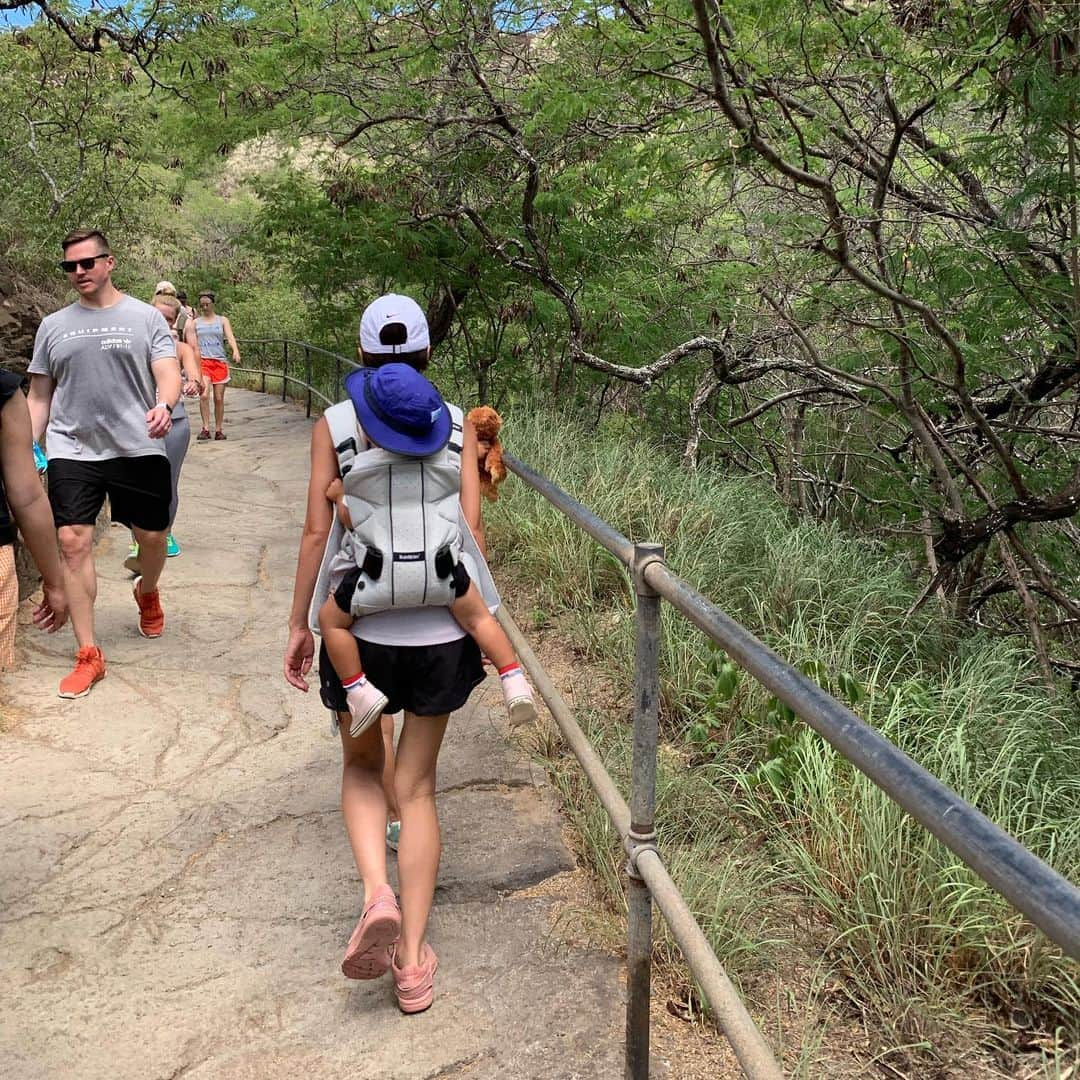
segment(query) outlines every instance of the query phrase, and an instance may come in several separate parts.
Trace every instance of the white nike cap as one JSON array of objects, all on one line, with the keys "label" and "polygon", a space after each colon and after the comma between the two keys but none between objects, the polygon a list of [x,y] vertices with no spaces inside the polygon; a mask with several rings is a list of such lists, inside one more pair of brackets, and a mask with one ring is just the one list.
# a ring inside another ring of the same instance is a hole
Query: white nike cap
[{"label": "white nike cap", "polygon": [[416,301],[406,296],[395,294],[387,294],[376,298],[363,312],[359,326],[359,343],[362,350],[370,354],[393,355],[411,352],[427,348],[430,344],[429,330],[425,314]]}]

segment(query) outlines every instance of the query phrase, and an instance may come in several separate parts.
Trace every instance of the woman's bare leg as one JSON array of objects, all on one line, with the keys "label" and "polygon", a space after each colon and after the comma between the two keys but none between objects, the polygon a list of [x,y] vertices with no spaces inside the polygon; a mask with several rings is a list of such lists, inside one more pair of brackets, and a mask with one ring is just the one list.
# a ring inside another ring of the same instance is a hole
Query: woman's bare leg
[{"label": "woman's bare leg", "polygon": [[199,407],[203,430],[209,430],[210,422],[210,402],[212,391],[212,384],[209,377],[204,377],[203,386],[202,390],[199,396]]},{"label": "woman's bare leg", "polygon": [[387,820],[387,805],[382,785],[383,745],[380,727],[373,725],[355,739],[349,733],[350,715],[346,712],[338,714],[339,728],[343,748],[342,813],[357,869],[363,883],[365,902],[379,886],[387,884],[385,836]]},{"label": "woman's bare leg", "polygon": [[381,721],[384,749],[384,762],[382,776],[382,782],[388,805],[389,821],[400,821],[400,812],[394,787],[395,765],[394,734],[394,719],[392,714],[383,714]]},{"label": "woman's bare leg", "polygon": [[222,430],[225,411],[224,404],[224,399],[226,383],[218,383],[213,386],[214,409],[215,419],[215,432],[221,432]]},{"label": "woman's bare leg", "polygon": [[[432,905],[441,852],[441,840],[435,799],[437,759],[449,717],[445,715],[433,717],[418,717],[406,711],[397,750],[394,782],[401,816],[401,833],[398,852],[398,865],[402,915],[402,928],[396,954],[398,968],[418,964]],[[385,802],[382,825],[385,830]]]}]

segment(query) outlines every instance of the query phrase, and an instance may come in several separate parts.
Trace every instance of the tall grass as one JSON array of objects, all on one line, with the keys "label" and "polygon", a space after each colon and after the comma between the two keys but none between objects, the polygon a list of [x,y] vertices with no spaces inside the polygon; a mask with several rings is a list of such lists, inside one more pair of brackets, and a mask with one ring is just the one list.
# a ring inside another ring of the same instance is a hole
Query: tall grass
[{"label": "tall grass", "polygon": [[[790,720],[744,672],[726,693],[718,693],[715,659],[702,635],[665,604],[662,658],[664,730],[670,744],[660,763],[659,817],[663,851],[719,953],[736,976],[749,977],[769,951],[758,946],[792,924],[792,896],[810,913],[811,935],[825,957],[825,975],[875,1018],[886,1043],[948,1059],[960,1029],[1008,1046],[1010,1028],[1028,1028],[1075,1047],[1080,1023],[1080,974],[1071,962],[811,730]],[[522,409],[505,432],[508,447],[632,539],[664,542],[671,567],[739,621],[852,705],[902,749],[1067,876],[1080,879],[1080,713],[1072,702],[1047,696],[1022,645],[951,627],[928,611],[906,618],[917,590],[902,553],[791,517],[769,489],[749,481],[687,471],[657,447],[588,431],[550,413]],[[555,614],[587,658],[630,686],[633,594],[618,563],[518,480],[510,479],[489,514],[490,542],[504,568],[529,585],[538,609]],[[560,780],[613,896],[620,887],[610,835],[576,779]],[[616,777],[628,775],[629,743],[625,714],[591,718],[591,731]]]}]

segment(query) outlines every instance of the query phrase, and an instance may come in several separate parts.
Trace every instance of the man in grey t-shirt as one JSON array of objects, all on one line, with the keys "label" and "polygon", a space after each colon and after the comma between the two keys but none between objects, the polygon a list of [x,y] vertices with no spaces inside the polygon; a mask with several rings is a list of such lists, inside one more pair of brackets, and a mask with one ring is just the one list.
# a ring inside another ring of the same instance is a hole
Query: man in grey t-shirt
[{"label": "man in grey t-shirt", "polygon": [[30,371],[29,403],[35,440],[47,433],[48,487],[61,551],[72,626],[78,643],[75,667],[59,684],[60,697],[82,697],[105,673],[104,657],[95,640],[94,611],[96,576],[92,548],[93,525],[107,495],[113,519],[130,526],[140,547],[141,576],[133,587],[140,614],[139,628],[144,637],[160,637],[164,624],[157,583],[165,561],[171,477],[162,439],[171,428],[171,410],[179,398],[181,383],[175,345],[163,316],[154,308],[119,291],[110,279],[115,263],[105,236],[96,230],[78,230],[62,241],[64,257],[60,264],[79,297],[75,303],[46,317],[39,326]]}]

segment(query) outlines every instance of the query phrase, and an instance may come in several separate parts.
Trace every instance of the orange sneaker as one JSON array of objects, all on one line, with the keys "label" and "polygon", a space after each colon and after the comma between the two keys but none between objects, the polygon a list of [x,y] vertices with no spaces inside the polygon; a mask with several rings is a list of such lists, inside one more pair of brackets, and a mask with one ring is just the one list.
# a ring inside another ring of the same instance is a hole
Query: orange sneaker
[{"label": "orange sneaker", "polygon": [[61,698],[79,698],[87,695],[94,684],[106,676],[106,668],[103,654],[97,646],[84,646],[77,651],[74,669],[60,681],[58,693]]},{"label": "orange sneaker", "polygon": [[161,636],[164,628],[165,618],[160,602],[158,590],[143,595],[141,589],[142,578],[140,574],[134,581],[133,594],[140,610],[139,625],[139,631],[145,638],[157,638]]}]

